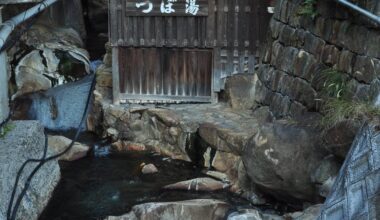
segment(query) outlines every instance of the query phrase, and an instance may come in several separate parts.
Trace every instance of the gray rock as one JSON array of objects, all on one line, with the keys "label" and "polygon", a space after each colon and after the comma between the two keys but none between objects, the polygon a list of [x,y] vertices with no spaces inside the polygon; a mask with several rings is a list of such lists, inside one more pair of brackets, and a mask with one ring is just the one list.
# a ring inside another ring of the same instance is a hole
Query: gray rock
[{"label": "gray rock", "polygon": [[219,180],[225,183],[230,183],[230,181],[227,175],[224,173],[216,171],[206,170],[208,171],[204,171],[203,173],[209,176]]},{"label": "gray rock", "polygon": [[[213,148],[225,152],[234,153],[238,155],[241,151],[242,147],[245,146],[250,136],[252,131],[246,131],[236,129],[232,127],[221,125],[218,123],[202,123],[199,127],[199,134],[201,138]],[[254,131],[255,129],[255,123],[251,129]]]},{"label": "gray rock", "polygon": [[336,157],[332,156],[334,155],[330,155],[326,157],[320,162],[320,163],[318,167],[312,175],[311,178],[312,182],[314,182],[317,186],[319,190],[319,194],[323,197],[327,197],[332,187],[332,185],[338,173],[341,166],[341,163],[338,162]]},{"label": "gray rock", "polygon": [[154,109],[150,109],[148,110],[148,114],[155,117],[169,127],[177,126],[178,125],[180,121],[180,117],[173,111],[167,109],[163,109],[155,108]]},{"label": "gray rock", "polygon": [[153,164],[146,164],[148,165],[144,165],[141,170],[142,173],[145,174],[150,174],[157,173],[158,171],[157,167]]},{"label": "gray rock", "polygon": [[361,56],[356,56],[356,59],[355,64],[353,70],[353,76],[360,81],[362,81],[366,83],[371,83],[372,81],[376,76],[376,72],[379,67],[375,66],[375,61],[371,57]]},{"label": "gray rock", "polygon": [[29,93],[48,89],[52,87],[51,81],[43,75],[45,73],[45,67],[39,50],[35,50],[30,53],[24,57],[22,59],[17,66],[15,72],[15,76],[17,88],[18,89],[17,93],[12,96],[12,100],[19,96]]},{"label": "gray rock", "polygon": [[255,81],[257,80],[257,76],[256,75],[248,74],[237,74],[227,78],[225,89],[227,96],[228,101],[230,105],[233,109],[252,109],[255,105],[254,99],[255,89]]},{"label": "gray rock", "polygon": [[344,159],[349,150],[357,132],[359,128],[358,127],[358,123],[354,121],[347,120],[339,123],[323,132],[322,138],[325,143],[325,148],[330,152],[339,158]]},{"label": "gray rock", "polygon": [[117,217],[109,217],[105,219],[107,220],[163,220],[179,220],[177,219],[196,220],[204,219],[211,220],[222,220],[229,208],[229,205],[223,202],[215,200],[200,199],[196,200],[192,200],[179,202],[155,203],[150,203],[138,205],[133,207],[131,212],[125,215]]},{"label": "gray rock", "polygon": [[237,212],[232,213],[228,216],[227,220],[284,220],[284,218],[280,216],[273,214],[269,214],[263,213],[258,210],[254,209],[242,209],[244,210],[240,210]]},{"label": "gray rock", "polygon": [[262,106],[264,107],[260,107],[253,112],[252,117],[257,119],[259,123],[263,123],[272,122],[276,119],[275,118],[273,114],[267,106]]},{"label": "gray rock", "polygon": [[[9,124],[10,131],[2,138],[0,138],[0,171],[1,175],[0,182],[0,219],[6,219],[6,214],[13,187],[17,172],[21,166],[27,159],[34,158],[42,158],[44,148],[45,144],[44,129],[38,121],[16,121]],[[32,180],[30,187],[20,205],[16,219],[21,220],[26,219],[37,220],[39,216],[47,204],[52,195],[54,189],[60,178],[60,170],[56,159],[46,163],[36,174]],[[19,187],[23,186],[27,178],[36,164],[30,164],[25,167],[24,173],[21,177]],[[52,155],[52,151],[48,150],[48,155]],[[16,196],[20,194],[20,187]]]},{"label": "gray rock", "polygon": [[310,128],[298,125],[296,122],[288,121],[276,121],[278,122],[264,124],[259,127],[259,131],[249,141],[242,155],[242,158],[248,174],[254,183],[260,186],[266,192],[273,195],[279,199],[289,199],[293,198],[311,201],[315,201],[317,197],[317,192],[315,186],[310,179],[311,174],[316,170],[325,153],[320,147],[320,139],[317,132]]},{"label": "gray rock", "polygon": [[180,182],[165,186],[164,189],[187,190],[198,191],[215,191],[224,189],[229,187],[229,183],[224,183],[211,178],[206,177],[204,178],[198,178],[190,180]]},{"label": "gray rock", "polygon": [[295,220],[315,220],[318,216],[320,212],[322,205],[323,204],[319,204],[309,207],[301,212],[297,212],[286,214],[284,215],[285,219],[290,219],[288,218]]},{"label": "gray rock", "polygon": [[[84,145],[77,142],[75,142],[71,149],[65,154],[58,158],[60,159],[58,160],[71,161],[77,160],[86,156],[90,148],[89,146]],[[49,149],[50,149],[57,154],[62,152],[71,144],[72,140],[62,136],[48,136],[48,141]]]},{"label": "gray rock", "polygon": [[27,45],[37,47],[42,44],[49,42],[58,43],[58,42],[65,45],[73,45],[79,47],[83,47],[84,45],[82,40],[80,36],[74,29],[70,28],[64,28],[56,27],[52,25],[38,24],[34,24],[22,37],[22,39]]},{"label": "gray rock", "polygon": [[16,94],[13,95],[13,99],[21,95],[42,90],[46,90],[53,86],[62,84],[84,76],[89,72],[89,55],[87,51],[80,48],[84,46],[81,38],[75,30],[68,28],[58,28],[52,25],[35,24],[31,28],[22,38],[23,41],[34,49],[20,60],[16,66],[15,71],[15,77],[18,90]]}]

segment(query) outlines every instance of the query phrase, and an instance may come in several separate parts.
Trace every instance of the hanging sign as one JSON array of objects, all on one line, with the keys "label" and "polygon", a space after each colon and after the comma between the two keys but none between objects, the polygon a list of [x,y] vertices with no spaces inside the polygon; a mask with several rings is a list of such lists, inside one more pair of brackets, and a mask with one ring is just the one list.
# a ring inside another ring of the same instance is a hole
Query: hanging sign
[{"label": "hanging sign", "polygon": [[126,5],[126,10],[127,16],[208,16],[208,0],[127,0]]}]

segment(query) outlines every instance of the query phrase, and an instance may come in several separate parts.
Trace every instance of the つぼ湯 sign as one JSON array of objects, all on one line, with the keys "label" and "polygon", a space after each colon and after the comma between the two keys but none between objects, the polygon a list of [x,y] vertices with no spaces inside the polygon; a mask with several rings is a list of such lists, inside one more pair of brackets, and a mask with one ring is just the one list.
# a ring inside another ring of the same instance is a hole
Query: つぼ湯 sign
[{"label": "\u3064\u307c\u6e6f sign", "polygon": [[127,0],[126,6],[127,10],[128,16],[208,16],[208,0]]}]

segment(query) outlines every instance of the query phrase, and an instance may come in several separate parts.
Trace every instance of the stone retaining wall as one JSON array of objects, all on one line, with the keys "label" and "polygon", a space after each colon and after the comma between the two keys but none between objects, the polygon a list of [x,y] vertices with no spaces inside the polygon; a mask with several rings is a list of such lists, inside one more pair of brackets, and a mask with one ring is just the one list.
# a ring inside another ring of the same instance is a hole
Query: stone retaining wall
[{"label": "stone retaining wall", "polygon": [[[352,94],[352,99],[369,100],[376,100],[380,89],[379,75],[380,71],[380,29],[348,9],[338,5],[334,1],[319,0],[316,9],[319,15],[314,19],[307,16],[300,16],[299,13],[303,0],[278,0],[275,13],[270,23],[270,30],[268,38],[268,43],[261,54],[262,64],[258,72],[258,80],[255,99],[257,103],[269,107],[277,117],[296,116],[308,112],[320,112],[320,106],[319,99],[323,83],[321,79],[321,70],[328,68],[333,68],[346,74],[349,79],[348,87]],[[370,11],[377,12],[380,7],[375,0],[361,1],[361,5],[367,7]]]}]

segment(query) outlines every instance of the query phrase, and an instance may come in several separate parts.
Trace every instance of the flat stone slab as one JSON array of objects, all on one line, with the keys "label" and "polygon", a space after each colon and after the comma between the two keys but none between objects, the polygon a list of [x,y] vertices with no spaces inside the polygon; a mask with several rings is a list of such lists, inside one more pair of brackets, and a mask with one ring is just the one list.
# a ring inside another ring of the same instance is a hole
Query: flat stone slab
[{"label": "flat stone slab", "polygon": [[[19,169],[27,159],[42,159],[45,141],[44,129],[40,123],[36,121],[16,121],[7,125],[10,130],[2,139],[0,136],[0,219],[5,220],[8,206],[16,176]],[[60,169],[57,161],[53,160],[45,164],[36,174],[32,180],[30,187],[20,205],[16,219],[27,219],[32,220],[37,219],[47,204],[55,187],[60,179]],[[20,179],[16,196],[18,196],[27,178],[37,164],[30,164],[26,166],[23,174]],[[50,150],[47,155],[51,155]]]},{"label": "flat stone slab", "polygon": [[150,220],[175,220],[179,219],[194,220],[202,220],[200,219],[215,220],[224,219],[225,216],[230,207],[228,204],[217,200],[207,199],[195,199],[197,200],[192,200],[176,202],[150,203],[143,204],[134,206],[131,212],[125,215],[121,216],[112,216],[105,219],[108,220],[135,220],[139,219]]},{"label": "flat stone slab", "polygon": [[342,167],[330,194],[327,198],[318,219],[320,220],[341,219],[353,220],[360,219],[380,219],[380,130],[378,124],[370,124],[363,127],[357,136],[343,166]]},{"label": "flat stone slab", "polygon": [[232,109],[227,104],[220,103],[216,104],[202,104],[196,105],[192,104],[186,105],[175,105],[167,107],[181,117],[181,126],[190,129],[199,129],[199,134],[202,138],[204,140],[214,148],[221,151],[234,153],[234,154],[239,155],[242,151],[242,147],[245,146],[249,138],[255,134],[257,130],[258,120],[252,116],[252,111],[246,110],[241,110],[237,111]]}]

